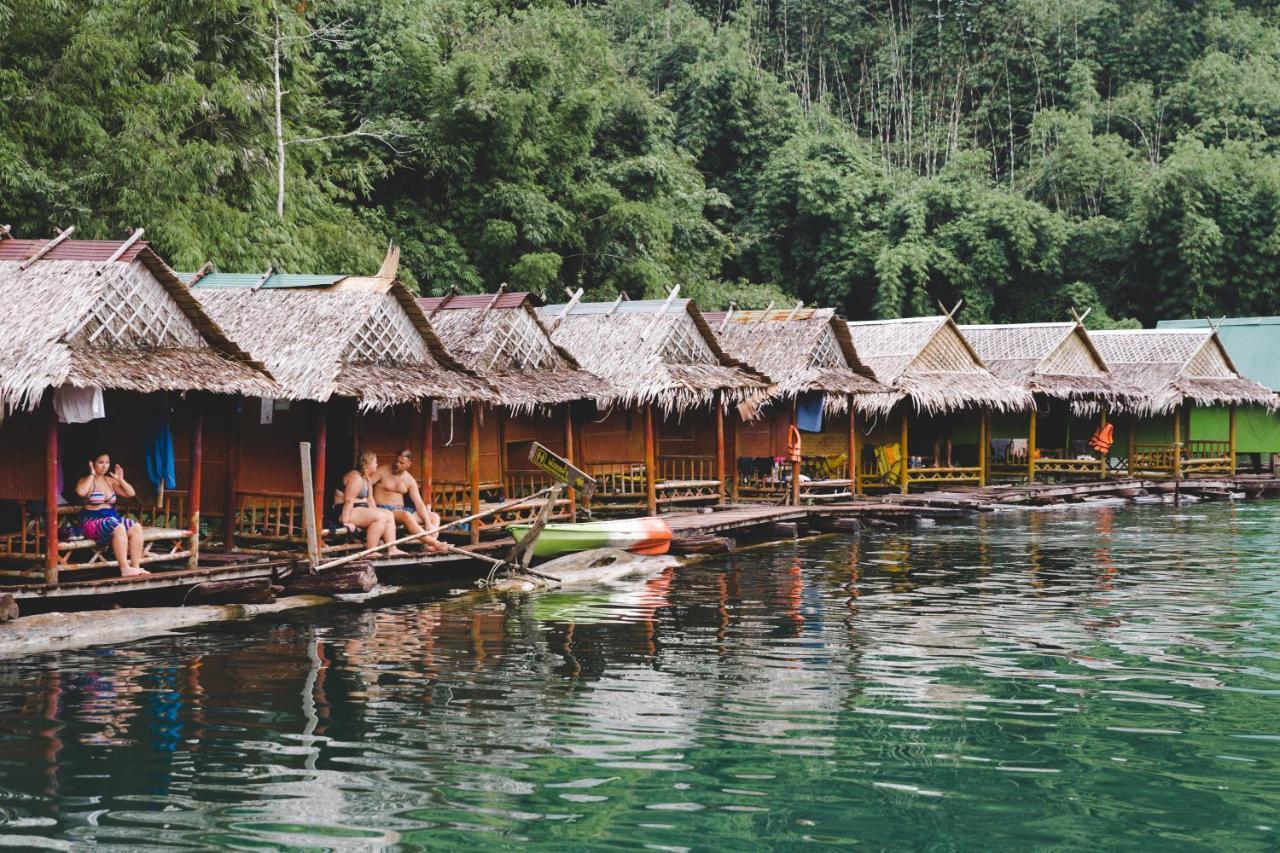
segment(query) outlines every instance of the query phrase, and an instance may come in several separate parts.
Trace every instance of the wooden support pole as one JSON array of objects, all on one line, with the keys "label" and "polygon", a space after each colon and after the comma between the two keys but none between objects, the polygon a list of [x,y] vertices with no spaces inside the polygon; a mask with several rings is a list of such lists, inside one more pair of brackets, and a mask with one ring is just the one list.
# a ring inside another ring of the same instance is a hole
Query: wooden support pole
[{"label": "wooden support pole", "polygon": [[732,481],[730,492],[731,501],[735,504],[739,503],[740,487],[740,475],[739,466],[740,451],[739,447],[740,439],[740,432],[742,423],[740,414],[735,410],[730,419],[731,439],[730,443],[732,451],[730,469],[730,474]]},{"label": "wooden support pole", "polygon": [[[571,403],[565,403],[564,424],[565,458],[571,465],[575,465],[573,408]],[[576,489],[570,486],[566,491],[569,511],[570,521],[576,521],[577,504],[576,499]]]},{"label": "wooden support pole", "polygon": [[1228,455],[1229,469],[1231,476],[1235,476],[1237,472],[1237,462],[1236,458],[1237,450],[1237,442],[1236,407],[1234,404],[1229,406],[1228,417]]},{"label": "wooden support pole", "polygon": [[646,508],[649,515],[657,515],[656,472],[656,442],[653,403],[645,405],[644,416],[644,440],[645,462]]},{"label": "wooden support pole", "polygon": [[[319,563],[320,549],[320,534],[319,527],[320,521],[317,515],[317,495],[313,475],[312,445],[308,442],[299,442],[300,469],[303,497],[303,525],[306,537],[308,562],[311,573],[315,572]],[[317,456],[322,455],[317,451]]]},{"label": "wooden support pole", "polygon": [[1037,432],[1038,414],[1037,409],[1033,407],[1029,419],[1028,455],[1027,466],[1028,485],[1035,482],[1035,466],[1037,446]]},{"label": "wooden support pole", "polygon": [[223,548],[228,551],[234,550],[235,544],[234,534],[237,521],[237,504],[236,495],[243,416],[242,408],[243,398],[232,401],[228,437],[228,442],[223,501]]},{"label": "wooden support pole", "polygon": [[314,494],[310,502],[313,514],[311,527],[315,533],[318,543],[323,543],[323,531],[324,503],[326,496],[326,487],[327,434],[329,415],[328,403],[319,403],[315,428],[315,439],[313,473]]},{"label": "wooden support pole", "polygon": [[[1106,479],[1110,467],[1108,463],[1110,452],[1109,450],[1101,454],[1103,463],[1102,478]],[[1108,423],[1108,413],[1104,408],[1100,413],[1100,422],[1099,420],[1100,429],[1105,429]]]},{"label": "wooden support pole", "polygon": [[48,394],[46,413],[45,504],[45,550],[44,583],[56,586],[59,578],[58,559],[58,497],[61,490],[58,473],[59,448],[58,417],[53,401],[53,391]]},{"label": "wooden support pole", "polygon": [[979,430],[979,452],[978,456],[979,468],[979,486],[983,488],[987,483],[988,459],[988,448],[990,444],[989,425],[989,412],[985,408],[980,411]]},{"label": "wooden support pole", "polygon": [[189,526],[191,533],[187,566],[192,569],[198,567],[200,536],[202,478],[203,472],[203,402],[197,394],[192,399],[193,419],[191,437],[188,483],[189,495],[188,501],[189,513]]},{"label": "wooden support pole", "polygon": [[1173,463],[1173,477],[1176,479],[1182,479],[1182,407],[1180,405],[1175,408],[1173,415],[1173,444],[1174,448]]},{"label": "wooden support pole", "polygon": [[[800,506],[800,493],[801,459],[799,453],[791,463],[791,486],[790,505],[795,506]],[[792,402],[790,427],[798,431],[798,396]]]},{"label": "wooden support pole", "polygon": [[716,478],[718,482],[718,505],[725,505],[726,489],[725,485],[726,479],[725,455],[726,451],[725,430],[723,403],[723,392],[721,392],[713,404],[714,411],[716,438]]},{"label": "wooden support pole", "polygon": [[424,404],[424,422],[422,442],[423,446],[421,456],[422,461],[420,491],[426,504],[431,508],[433,503],[434,447],[434,428],[433,413],[435,409],[433,401],[427,400]]},{"label": "wooden support pole", "polygon": [[[480,510],[480,402],[473,402],[470,407],[468,455],[468,463],[470,487],[470,506],[472,515],[477,515]],[[478,520],[470,525],[470,541],[472,545],[480,543],[480,532]]]},{"label": "wooden support pole", "polygon": [[1127,473],[1130,478],[1135,474],[1135,462],[1134,457],[1135,453],[1136,431],[1137,423],[1138,419],[1136,415],[1131,415],[1128,420],[1127,443]]},{"label": "wooden support pole", "polygon": [[850,394],[847,400],[849,408],[848,415],[848,472],[851,490],[854,495],[862,495],[860,464],[860,446],[856,414],[854,403],[854,395]]},{"label": "wooden support pole", "polygon": [[900,433],[900,493],[906,495],[909,489],[908,418],[908,406],[904,403],[901,416]]}]

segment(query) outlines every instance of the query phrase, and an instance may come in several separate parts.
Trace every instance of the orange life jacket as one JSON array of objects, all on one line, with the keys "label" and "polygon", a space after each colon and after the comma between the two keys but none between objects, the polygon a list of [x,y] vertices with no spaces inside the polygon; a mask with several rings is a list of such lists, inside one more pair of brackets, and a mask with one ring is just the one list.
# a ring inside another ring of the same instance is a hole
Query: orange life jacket
[{"label": "orange life jacket", "polygon": [[1108,423],[1098,426],[1089,442],[1089,446],[1096,451],[1104,454],[1109,451],[1113,443],[1114,428],[1112,424]]},{"label": "orange life jacket", "polygon": [[797,462],[801,461],[801,451],[802,445],[801,434],[797,427],[793,425],[788,428],[787,447],[787,460],[790,462]]}]

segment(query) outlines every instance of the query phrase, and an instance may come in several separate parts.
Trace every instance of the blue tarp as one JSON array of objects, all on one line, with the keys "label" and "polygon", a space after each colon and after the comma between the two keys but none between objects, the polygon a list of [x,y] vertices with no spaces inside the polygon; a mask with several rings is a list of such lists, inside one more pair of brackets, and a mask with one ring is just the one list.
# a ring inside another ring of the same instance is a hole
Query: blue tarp
[{"label": "blue tarp", "polygon": [[176,489],[175,462],[167,401],[162,398],[161,406],[145,448],[145,462],[148,479],[158,491],[163,483],[164,489]]},{"label": "blue tarp", "polygon": [[824,400],[824,394],[817,392],[801,394],[797,401],[797,410],[796,415],[798,428],[803,431],[816,433],[822,431],[822,419]]}]

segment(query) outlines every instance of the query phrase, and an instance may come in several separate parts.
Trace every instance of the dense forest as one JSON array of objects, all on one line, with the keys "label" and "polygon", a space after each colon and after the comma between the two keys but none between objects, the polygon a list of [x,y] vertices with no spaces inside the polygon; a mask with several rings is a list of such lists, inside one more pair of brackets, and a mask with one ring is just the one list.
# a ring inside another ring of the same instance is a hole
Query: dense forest
[{"label": "dense forest", "polygon": [[564,287],[585,287],[590,297],[658,295],[675,283],[707,305],[830,304],[854,318],[905,316],[964,300],[961,317],[972,322],[1064,318],[1070,306],[1092,309],[1090,324],[1148,323],[1159,317],[1280,313],[1280,17],[1276,3],[1215,0],[610,0],[572,5],[545,0],[0,0],[0,219],[20,235],[46,235],[72,224],[80,236],[113,237],[136,225],[180,269],[212,260],[220,269],[373,272],[390,240],[403,246],[403,276],[425,292],[485,290],[503,283],[560,298]]}]

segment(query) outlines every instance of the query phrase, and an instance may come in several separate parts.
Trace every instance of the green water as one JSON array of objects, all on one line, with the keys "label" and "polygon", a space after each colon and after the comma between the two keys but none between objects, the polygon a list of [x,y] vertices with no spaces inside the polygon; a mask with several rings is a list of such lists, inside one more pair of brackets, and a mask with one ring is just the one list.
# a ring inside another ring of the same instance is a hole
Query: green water
[{"label": "green water", "polygon": [[230,624],[119,646],[0,662],[0,843],[71,849],[97,844],[129,849],[591,848],[729,850],[847,845],[876,849],[1276,849],[1280,844],[1280,504],[1252,503],[1059,511],[982,517],[975,523],[827,538],[773,547],[612,585],[467,605],[436,601],[380,609],[309,611],[270,621]]}]

